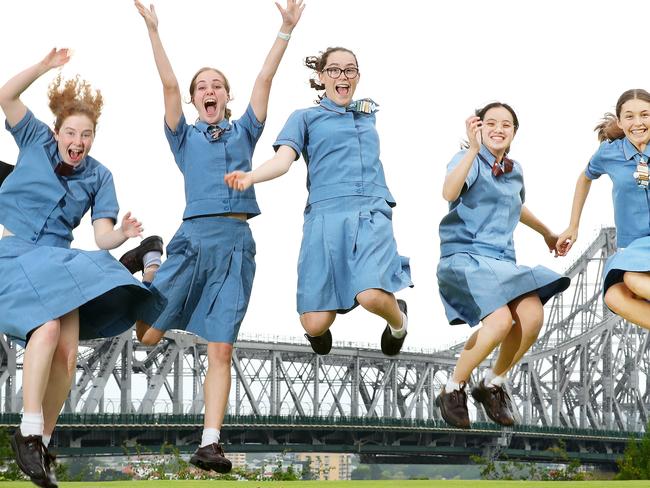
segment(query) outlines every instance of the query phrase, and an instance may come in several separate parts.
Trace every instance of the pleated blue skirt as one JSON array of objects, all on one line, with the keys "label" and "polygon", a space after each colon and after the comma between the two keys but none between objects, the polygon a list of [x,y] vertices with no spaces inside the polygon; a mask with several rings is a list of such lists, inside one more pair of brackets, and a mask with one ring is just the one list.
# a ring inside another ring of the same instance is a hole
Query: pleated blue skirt
[{"label": "pleated blue skirt", "polygon": [[565,290],[570,285],[570,279],[542,266],[531,268],[518,265],[512,261],[493,258],[475,254],[457,253],[441,258],[437,271],[439,291],[449,323],[453,325],[466,323],[473,327],[488,315],[517,298],[531,292],[537,293],[542,303],[546,303],[552,296]]},{"label": "pleated blue skirt", "polygon": [[405,288],[413,286],[410,274],[409,259],[399,255],[392,228],[392,209],[383,198],[350,196],[325,200],[311,205],[306,209],[298,267],[297,308],[299,314],[314,311],[335,311],[345,313],[357,306],[356,295],[362,291],[374,288],[393,293]]},{"label": "pleated blue skirt", "polygon": [[255,244],[248,222],[228,217],[211,216],[185,220],[167,247],[167,258],[156,274],[152,286],[167,298],[167,306],[152,326],[160,330],[178,329],[193,333],[211,342],[234,343],[248,306],[255,272]]},{"label": "pleated blue skirt", "polygon": [[108,251],[86,251],[31,243],[14,236],[0,239],[0,332],[24,342],[30,332],[48,321],[57,319],[78,308],[80,317],[80,340],[116,336],[132,327],[135,321],[141,317],[153,321],[164,306],[164,298],[152,292],[135,278]]},{"label": "pleated blue skirt", "polygon": [[623,276],[626,271],[639,272],[646,272],[650,271],[650,237],[643,237],[635,240],[627,247],[619,250],[612,256],[607,261],[604,272],[603,295],[610,286],[623,281]]}]

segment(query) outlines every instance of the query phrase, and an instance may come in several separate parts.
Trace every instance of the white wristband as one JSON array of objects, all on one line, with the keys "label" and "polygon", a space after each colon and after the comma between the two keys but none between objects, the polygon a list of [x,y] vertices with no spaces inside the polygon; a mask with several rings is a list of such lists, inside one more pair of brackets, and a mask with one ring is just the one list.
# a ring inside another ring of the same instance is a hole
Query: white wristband
[{"label": "white wristband", "polygon": [[291,36],[291,34],[284,33],[282,32],[278,32],[277,37],[283,40],[288,41],[290,40]]}]

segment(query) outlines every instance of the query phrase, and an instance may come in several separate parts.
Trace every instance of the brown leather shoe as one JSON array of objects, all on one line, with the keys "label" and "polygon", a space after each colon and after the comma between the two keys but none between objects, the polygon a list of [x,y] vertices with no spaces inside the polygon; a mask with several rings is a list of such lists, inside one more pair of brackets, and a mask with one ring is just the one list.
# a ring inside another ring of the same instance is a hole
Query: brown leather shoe
[{"label": "brown leather shoe", "polygon": [[494,385],[487,387],[482,379],[479,384],[472,389],[471,394],[476,401],[482,404],[487,415],[491,420],[498,424],[505,426],[510,426],[514,425],[514,419],[510,407],[510,399],[507,393],[503,387]]},{"label": "brown leather shoe", "polygon": [[226,458],[221,444],[213,443],[206,446],[198,448],[190,459],[190,463],[201,469],[208,471],[212,470],[218,473],[227,473],[231,471],[232,467],[231,461]]},{"label": "brown leather shoe", "polygon": [[42,442],[42,436],[36,435],[23,436],[18,428],[10,440],[19,467],[30,479],[36,485],[43,488],[59,488],[56,479],[52,481],[48,473],[49,460],[47,460],[47,450]]},{"label": "brown leather shoe", "polygon": [[466,383],[461,381],[459,390],[454,390],[448,393],[443,388],[436,400],[436,404],[440,410],[443,419],[449,424],[455,427],[466,429],[470,428],[470,423],[467,405],[467,394],[465,391]]},{"label": "brown leather shoe", "polygon": [[157,236],[151,236],[146,238],[135,248],[125,253],[119,260],[129,271],[133,274],[139,271],[142,272],[144,269],[143,259],[145,254],[152,251],[158,251],[163,253],[163,241],[161,237]]}]

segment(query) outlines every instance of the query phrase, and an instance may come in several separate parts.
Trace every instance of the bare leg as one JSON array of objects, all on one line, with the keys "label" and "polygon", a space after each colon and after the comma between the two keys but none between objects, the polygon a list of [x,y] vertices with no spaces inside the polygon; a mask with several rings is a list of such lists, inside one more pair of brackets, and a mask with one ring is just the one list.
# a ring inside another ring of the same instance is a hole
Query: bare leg
[{"label": "bare leg", "polygon": [[402,315],[394,295],[379,289],[368,289],[357,294],[356,299],[362,307],[370,312],[379,316],[386,320],[393,328],[398,329],[402,328]]},{"label": "bare leg", "polygon": [[140,320],[136,321],[136,335],[138,340],[142,343],[146,345],[154,345],[158,343],[163,337],[165,332],[161,330],[157,329],[146,323]]},{"label": "bare leg", "polygon": [[536,340],[543,325],[543,307],[537,293],[531,293],[514,300],[508,304],[513,318],[515,322],[510,331],[502,342],[500,348],[499,354],[493,368],[494,374],[501,376],[511,369],[523,356],[529,349]]},{"label": "bare leg", "polygon": [[336,311],[319,311],[317,312],[307,312],[300,315],[300,320],[304,329],[309,336],[315,337],[323,335],[332,325],[336,317]]},{"label": "bare leg", "polygon": [[[625,319],[647,329],[650,329],[650,303],[644,299],[640,298],[627,286],[626,282],[621,283],[617,283],[609,287],[605,295],[604,299],[609,308],[615,313]],[[625,277],[629,273],[625,273]]]},{"label": "bare leg", "polygon": [[143,272],[143,282],[147,282],[149,283],[153,282],[155,276],[157,271],[158,271],[159,267],[158,265],[149,265]]},{"label": "bare leg", "polygon": [[60,318],[60,333],[58,343],[52,359],[47,387],[43,400],[44,434],[51,435],[55,427],[59,415],[69,393],[75,376],[77,359],[79,331],[79,315],[77,309]]},{"label": "bare leg", "polygon": [[60,320],[51,320],[33,331],[26,347],[23,364],[23,401],[24,411],[30,413],[40,413],[49,378],[52,359],[59,341],[61,325]]},{"label": "bare leg", "polygon": [[481,362],[485,360],[496,347],[506,336],[510,331],[512,327],[512,316],[508,306],[503,306],[484,318],[482,327],[470,336],[456,364],[452,378],[454,382],[458,383],[467,381],[472,372]]},{"label": "bare leg", "polygon": [[228,401],[231,384],[231,367],[233,347],[232,344],[211,342],[208,345],[208,370],[204,382],[204,397],[205,405],[204,428],[212,428],[221,429]]}]

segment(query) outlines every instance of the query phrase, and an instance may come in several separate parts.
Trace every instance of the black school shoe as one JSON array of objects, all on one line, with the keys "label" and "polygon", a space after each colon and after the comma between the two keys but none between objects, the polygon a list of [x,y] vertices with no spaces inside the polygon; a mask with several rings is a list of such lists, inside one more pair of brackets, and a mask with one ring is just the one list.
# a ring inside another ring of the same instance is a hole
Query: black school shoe
[{"label": "black school shoe", "polygon": [[42,488],[59,488],[55,477],[49,470],[50,465],[49,454],[42,442],[42,436],[38,435],[23,436],[18,428],[10,440],[19,468],[28,476],[33,483]]},{"label": "black school shoe", "polygon": [[143,273],[144,269],[143,257],[147,252],[156,251],[163,253],[163,239],[158,236],[151,236],[146,238],[135,248],[125,253],[119,260],[129,271],[132,275],[139,271]]},{"label": "black school shoe", "polygon": [[214,470],[218,473],[229,473],[233,467],[231,461],[226,458],[221,444],[213,443],[202,447],[198,448],[190,459],[190,463],[199,468],[206,471]]},{"label": "black school shoe", "polygon": [[312,337],[305,333],[304,336],[309,342],[314,352],[320,355],[327,355],[331,351],[333,339],[331,333],[329,328],[325,333],[319,336]]},{"label": "black school shoe", "polygon": [[[388,356],[393,356],[399,353],[403,345],[407,332],[406,332],[402,338],[395,338],[391,333],[389,325],[387,323],[381,337],[381,349],[384,354]],[[397,303],[400,311],[407,315],[407,305],[405,301],[401,299],[397,299]]]}]

